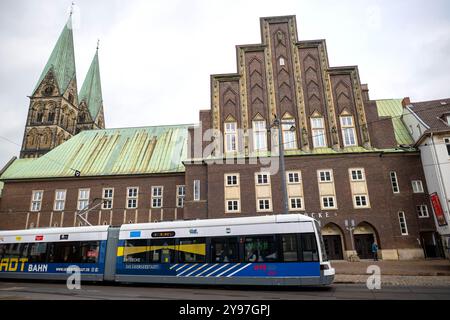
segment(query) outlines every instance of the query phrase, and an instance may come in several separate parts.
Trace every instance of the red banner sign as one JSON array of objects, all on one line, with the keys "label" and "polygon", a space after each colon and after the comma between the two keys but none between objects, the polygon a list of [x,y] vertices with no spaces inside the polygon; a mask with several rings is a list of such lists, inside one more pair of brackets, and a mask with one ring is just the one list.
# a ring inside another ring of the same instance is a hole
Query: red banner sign
[{"label": "red banner sign", "polygon": [[38,241],[42,241],[44,238],[44,236],[42,235],[36,235],[35,240]]},{"label": "red banner sign", "polygon": [[433,209],[435,215],[439,226],[444,226],[448,224],[445,218],[445,217],[439,198],[438,194],[436,192],[432,194],[431,193],[430,197],[433,208]]}]

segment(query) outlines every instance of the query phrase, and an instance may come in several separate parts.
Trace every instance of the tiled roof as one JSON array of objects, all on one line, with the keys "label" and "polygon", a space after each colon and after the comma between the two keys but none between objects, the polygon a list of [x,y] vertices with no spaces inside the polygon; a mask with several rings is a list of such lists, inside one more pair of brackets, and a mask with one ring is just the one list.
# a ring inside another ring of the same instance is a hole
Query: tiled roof
[{"label": "tiled roof", "polygon": [[75,76],[76,71],[75,66],[75,60],[73,38],[72,25],[71,16],[65,25],[45,67],[33,91],[33,94],[35,92],[44,78],[51,69],[57,82],[61,94],[65,92],[70,82]]},{"label": "tiled roof", "polygon": [[83,176],[127,175],[134,174],[154,174],[184,172],[185,168],[182,162],[187,156],[188,125],[175,125],[171,126],[163,126],[98,130],[91,130],[83,131],[38,159],[16,159],[5,171],[0,178],[1,180],[61,177],[74,177],[76,170]]},{"label": "tiled roof", "polygon": [[443,99],[430,101],[418,102],[412,102],[409,106],[412,111],[429,127],[431,131],[436,130],[450,130],[450,126],[446,123],[442,116],[446,114],[450,114],[450,98],[446,98],[448,99]]},{"label": "tiled roof", "polygon": [[414,142],[408,130],[402,121],[401,118],[403,110],[402,103],[402,99],[386,99],[384,100],[377,100],[376,103],[379,116],[388,116],[392,117],[392,121],[396,140],[399,145],[403,144],[408,145],[413,144]]}]

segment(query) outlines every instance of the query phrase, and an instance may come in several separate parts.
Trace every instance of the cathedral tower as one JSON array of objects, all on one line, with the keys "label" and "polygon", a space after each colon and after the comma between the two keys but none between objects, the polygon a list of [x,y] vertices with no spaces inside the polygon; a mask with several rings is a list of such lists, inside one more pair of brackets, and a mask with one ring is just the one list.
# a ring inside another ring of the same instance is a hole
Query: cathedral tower
[{"label": "cathedral tower", "polygon": [[103,103],[101,86],[98,53],[98,44],[97,49],[87,74],[80,91],[79,98],[79,111],[77,127],[77,132],[84,130],[97,129],[103,129],[105,126],[104,122]]},{"label": "cathedral tower", "polygon": [[46,65],[30,97],[30,102],[22,146],[20,154],[20,158],[32,158],[39,157],[73,136],[76,132],[78,113],[78,100],[76,74],[72,24],[72,20],[70,16],[62,31]]}]

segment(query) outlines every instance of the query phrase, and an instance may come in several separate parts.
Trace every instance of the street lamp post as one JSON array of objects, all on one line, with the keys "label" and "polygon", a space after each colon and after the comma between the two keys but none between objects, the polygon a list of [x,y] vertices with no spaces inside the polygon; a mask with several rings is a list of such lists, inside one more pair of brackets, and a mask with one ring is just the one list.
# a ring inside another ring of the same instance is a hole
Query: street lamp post
[{"label": "street lamp post", "polygon": [[280,121],[275,115],[275,119],[271,127],[278,127],[278,137],[279,155],[280,169],[282,189],[283,199],[283,214],[288,214],[288,200],[286,180],[285,166],[284,155],[284,147],[282,135],[282,124],[288,124],[292,125],[290,130],[295,130],[294,122],[290,121]]},{"label": "street lamp post", "polygon": [[353,231],[356,227],[354,219],[353,218],[350,222],[348,219],[345,219],[345,228],[349,231],[350,235],[350,237],[352,248],[352,256],[355,251],[355,247],[353,235]]}]

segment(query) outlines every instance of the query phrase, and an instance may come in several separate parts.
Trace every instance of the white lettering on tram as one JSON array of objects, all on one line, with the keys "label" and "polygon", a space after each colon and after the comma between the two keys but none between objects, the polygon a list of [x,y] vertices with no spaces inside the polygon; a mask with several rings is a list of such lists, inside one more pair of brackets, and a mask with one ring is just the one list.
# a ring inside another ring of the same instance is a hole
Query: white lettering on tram
[{"label": "white lettering on tram", "polygon": [[30,264],[28,267],[28,272],[47,272],[48,266],[49,265],[43,264]]}]

